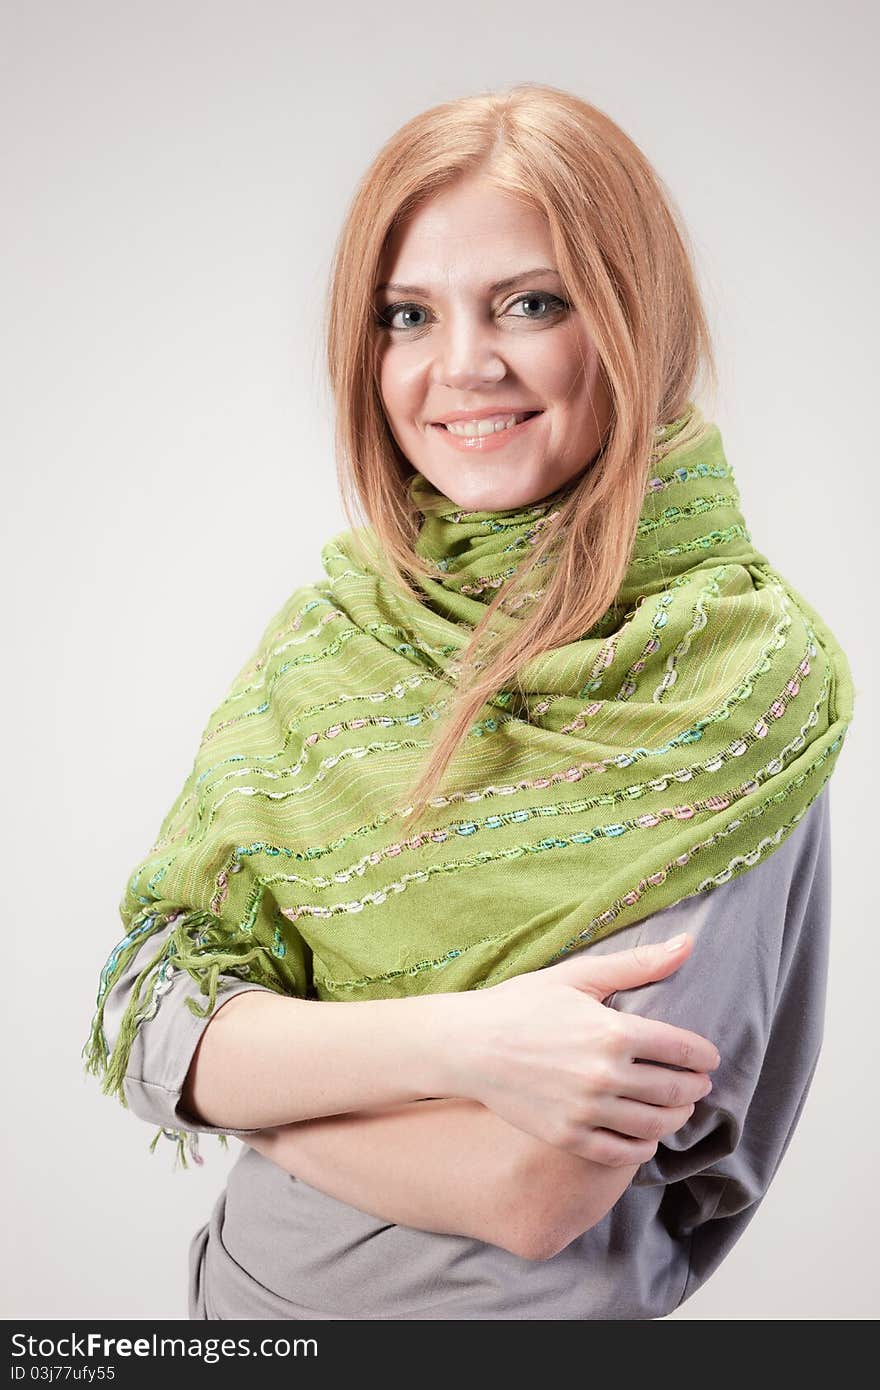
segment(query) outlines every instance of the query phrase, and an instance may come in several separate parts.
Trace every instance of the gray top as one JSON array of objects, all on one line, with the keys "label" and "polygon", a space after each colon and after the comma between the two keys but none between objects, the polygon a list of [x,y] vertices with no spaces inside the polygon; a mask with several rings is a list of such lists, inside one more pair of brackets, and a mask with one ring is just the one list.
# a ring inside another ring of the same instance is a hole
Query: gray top
[{"label": "gray top", "polygon": [[[609,996],[607,1006],[689,1028],[715,1042],[722,1058],[710,1091],[684,1126],[663,1142],[606,1216],[551,1259],[533,1262],[474,1238],[429,1232],[382,1221],[293,1177],[245,1144],[207,1221],[194,1233],[189,1250],[189,1318],[194,1319],[654,1319],[668,1315],[704,1283],[743,1233],[774,1177],[804,1105],[820,1053],[824,1022],[830,922],[830,804],[827,784],[795,828],[753,866],[722,885],[690,897],[584,949],[606,954],[688,930],[695,938],[690,957],[669,978]],[[181,1107],[180,1094],[194,1051],[208,1020],[195,1017],[184,1003],[187,993],[204,1002],[189,974],[178,971],[153,1016],[139,1026],[124,1087],[133,1114],[152,1124],[210,1134],[254,1133],[196,1123]],[[147,940],[107,999],[104,1026],[110,1048],[134,978],[159,946],[156,936]],[[234,993],[262,987],[227,976],[215,1010]]]}]

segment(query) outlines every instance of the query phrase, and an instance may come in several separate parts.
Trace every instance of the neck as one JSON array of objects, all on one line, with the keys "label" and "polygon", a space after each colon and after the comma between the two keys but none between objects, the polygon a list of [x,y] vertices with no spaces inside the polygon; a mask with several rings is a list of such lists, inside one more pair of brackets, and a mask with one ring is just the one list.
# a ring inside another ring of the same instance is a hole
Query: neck
[{"label": "neck", "polygon": [[[751,560],[756,559],[740,508],[739,494],[715,424],[706,424],[698,407],[692,403],[678,420],[657,428],[631,560],[618,595],[618,602],[631,603],[640,595],[658,592],[684,571],[723,559]],[[516,570],[524,555],[555,517],[580,480],[579,475],[548,496],[530,504],[495,510],[465,510],[436,488],[425,476],[416,472],[409,484],[409,496],[424,518],[415,546],[418,554],[433,563],[437,578],[421,582],[430,604],[461,621],[462,610],[448,611],[447,600],[454,594],[486,605]],[[536,593],[542,592],[542,581],[536,573]],[[476,622],[480,609],[469,610]]]}]

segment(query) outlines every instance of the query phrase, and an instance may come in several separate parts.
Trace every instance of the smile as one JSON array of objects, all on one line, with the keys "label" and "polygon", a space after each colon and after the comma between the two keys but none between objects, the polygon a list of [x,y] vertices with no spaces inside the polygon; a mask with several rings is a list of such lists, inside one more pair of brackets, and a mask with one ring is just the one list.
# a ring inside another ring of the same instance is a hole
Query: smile
[{"label": "smile", "polygon": [[502,447],[525,433],[533,420],[544,412],[539,411],[513,415],[490,417],[473,421],[459,421],[448,425],[432,424],[431,429],[436,432],[452,447],[469,451],[478,450],[482,452]]}]

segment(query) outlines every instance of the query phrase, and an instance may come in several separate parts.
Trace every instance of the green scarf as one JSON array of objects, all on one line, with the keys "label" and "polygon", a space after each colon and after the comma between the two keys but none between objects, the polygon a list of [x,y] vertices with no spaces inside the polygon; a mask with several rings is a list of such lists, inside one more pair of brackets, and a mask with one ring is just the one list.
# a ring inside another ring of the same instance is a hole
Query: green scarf
[{"label": "green scarf", "polygon": [[[631,563],[613,606],[586,636],[526,663],[515,691],[499,691],[472,726],[439,795],[409,838],[399,837],[407,797],[455,681],[456,660],[494,589],[507,578],[559,498],[499,512],[463,512],[418,473],[408,486],[424,517],[416,548],[436,564],[437,580],[423,580],[421,604],[356,559],[349,531],[336,536],[321,551],[326,578],[293,591],[208,722],[192,767],[149,853],[133,872],[119,907],[125,931],[102,970],[85,1067],[126,1105],[123,1082],[132,1041],[178,970],[186,970],[208,1000],[198,1016],[213,1010],[222,975],[249,979],[283,994],[339,1001],[481,988],[548,965],[661,909],[746,871],[783,842],[830,778],[853,713],[854,689],[846,655],[817,613],[753,546],[718,430],[691,404],[682,419],[660,428]],[[172,921],[174,927],[136,979],[112,1057],[101,1026],[107,994],[144,941]],[[692,415],[705,429],[695,442],[673,442]],[[175,1141],[199,1160],[195,1134],[159,1130]]]}]

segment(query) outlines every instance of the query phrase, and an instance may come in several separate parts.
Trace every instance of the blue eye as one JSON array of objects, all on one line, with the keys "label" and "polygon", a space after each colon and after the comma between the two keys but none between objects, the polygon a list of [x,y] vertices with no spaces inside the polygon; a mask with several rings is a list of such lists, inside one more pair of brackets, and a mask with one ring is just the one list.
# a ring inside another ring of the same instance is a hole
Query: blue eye
[{"label": "blue eye", "polygon": [[[389,306],[378,313],[377,318],[379,324],[394,331],[402,330],[390,321],[400,312],[426,312],[419,306],[408,302]],[[422,327],[418,323],[415,327]]]},{"label": "blue eye", "polygon": [[[570,308],[570,303],[559,296],[545,292],[539,293],[531,292],[519,295],[508,307],[508,311],[516,304],[539,303],[549,306],[548,310],[537,315],[529,314],[513,314],[513,318],[533,319],[540,321],[547,319]],[[425,308],[413,302],[398,302],[376,312],[375,321],[377,326],[393,332],[406,332],[424,327],[424,323],[397,325],[392,321],[399,314],[426,313]]]},{"label": "blue eye", "polygon": [[[513,303],[543,302],[551,305],[551,313],[570,307],[568,302],[555,295],[548,293],[530,293],[519,296]],[[543,318],[550,316],[546,313],[539,316]],[[527,318],[534,317],[531,315],[522,315]]]}]

